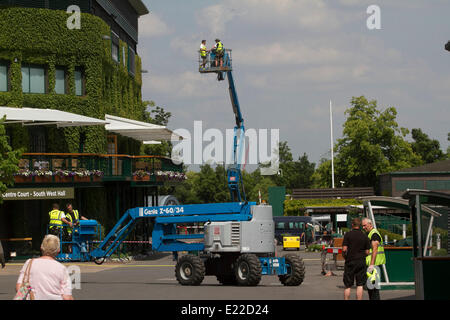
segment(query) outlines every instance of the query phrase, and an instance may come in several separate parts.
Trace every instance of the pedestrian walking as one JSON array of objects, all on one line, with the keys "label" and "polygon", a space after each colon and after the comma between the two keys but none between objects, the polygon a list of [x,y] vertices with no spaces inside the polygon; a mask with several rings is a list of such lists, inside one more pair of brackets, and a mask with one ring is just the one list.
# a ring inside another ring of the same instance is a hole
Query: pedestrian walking
[{"label": "pedestrian walking", "polygon": [[[370,241],[370,248],[369,253],[366,258],[367,273],[372,274],[376,266],[380,266],[386,263],[386,259],[384,249],[382,237],[378,230],[374,228],[372,220],[368,218],[364,218],[362,221],[362,226],[364,230],[368,233],[368,238]],[[372,289],[368,287],[369,299],[372,300],[380,300],[380,292],[379,288],[373,287]]]},{"label": "pedestrian walking", "polygon": [[362,300],[363,294],[363,287],[367,280],[366,269],[366,257],[369,253],[370,245],[369,240],[365,234],[360,229],[361,222],[359,218],[354,218],[352,221],[352,230],[348,232],[344,235],[342,252],[345,260],[343,280],[345,288],[344,293],[344,300],[350,300],[351,287],[356,283],[357,288],[356,293],[357,300]]},{"label": "pedestrian walking", "polygon": [[306,248],[307,248],[313,243],[315,235],[314,234],[314,230],[313,226],[310,223],[306,223],[305,230],[306,244]]},{"label": "pedestrian walking", "polygon": [[[16,284],[16,292],[19,290],[24,279],[25,273],[27,273],[27,278],[31,287],[35,300],[73,300],[71,279],[68,272],[67,268],[55,259],[60,251],[60,242],[58,237],[54,235],[46,235],[42,242],[41,247],[42,256],[39,258],[31,259],[27,260],[20,272],[20,274]],[[29,264],[31,264],[29,270],[27,271]]]}]

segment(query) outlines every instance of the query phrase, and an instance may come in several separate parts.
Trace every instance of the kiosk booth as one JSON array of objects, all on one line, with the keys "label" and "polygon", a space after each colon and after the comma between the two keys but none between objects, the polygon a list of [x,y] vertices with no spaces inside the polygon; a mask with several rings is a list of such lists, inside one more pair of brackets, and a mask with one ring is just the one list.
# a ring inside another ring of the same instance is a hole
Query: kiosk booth
[{"label": "kiosk booth", "polygon": [[448,274],[450,267],[449,243],[446,244],[447,248],[447,255],[433,257],[426,254],[429,243],[429,234],[432,227],[433,217],[429,218],[424,210],[424,205],[431,206],[440,206],[449,210],[450,206],[450,194],[425,190],[408,189],[402,196],[405,199],[409,200],[413,234],[413,261],[415,276],[415,285],[416,299],[421,300],[450,300],[450,278]]},{"label": "kiosk booth", "polygon": [[[414,261],[413,263],[414,253],[413,246],[394,246],[385,244],[384,248],[386,257],[386,264],[382,266],[381,280],[380,285],[381,289],[414,289],[416,282]],[[401,209],[406,212],[410,212],[410,203],[405,199],[396,197],[376,196],[360,197],[364,205],[364,215],[373,221],[374,227],[377,228],[377,222],[373,213],[372,206],[380,206],[392,208]],[[427,228],[424,229],[423,240],[423,245],[421,248],[421,255],[429,257],[431,254],[431,244],[432,228],[434,219],[442,215],[426,205],[422,204],[421,211],[427,222]],[[410,215],[410,220],[414,222],[414,217]],[[413,224],[413,231],[415,229]]]}]

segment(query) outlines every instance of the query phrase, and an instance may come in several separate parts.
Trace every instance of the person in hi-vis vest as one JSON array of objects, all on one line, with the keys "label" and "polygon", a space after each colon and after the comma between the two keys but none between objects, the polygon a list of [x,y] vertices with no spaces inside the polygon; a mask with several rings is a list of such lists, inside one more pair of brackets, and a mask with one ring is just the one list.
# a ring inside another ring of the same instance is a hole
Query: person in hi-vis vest
[{"label": "person in hi-vis vest", "polygon": [[216,44],[215,45],[211,50],[214,54],[215,52],[215,67],[222,67],[223,65],[224,48],[222,43],[221,42],[219,38],[215,39]]},{"label": "person in hi-vis vest", "polygon": [[[375,266],[380,266],[386,263],[386,257],[385,255],[382,237],[378,230],[373,227],[373,221],[365,217],[362,221],[362,227],[368,234],[369,239],[371,247],[369,254],[366,258],[366,265],[368,266],[367,273],[369,274],[373,273]],[[368,288],[369,298],[371,300],[380,300],[380,294],[379,289],[375,288],[371,289]]]},{"label": "person in hi-vis vest", "polygon": [[206,40],[202,40],[200,47],[200,54],[202,61],[201,67],[204,68],[205,68],[207,61],[207,55],[209,51],[207,49],[206,44]]},{"label": "person in hi-vis vest", "polygon": [[72,205],[73,204],[69,203],[66,205],[67,211],[65,214],[65,220],[66,220],[69,227],[67,227],[67,233],[71,236],[73,231],[73,227],[79,225],[79,220],[89,220],[83,216],[80,216],[78,210],[74,210]]},{"label": "person in hi-vis vest", "polygon": [[[83,216],[80,216],[78,210],[74,210],[72,205],[71,203],[67,203],[66,207],[67,211],[66,210],[65,216],[64,223],[68,225],[67,229],[66,230],[66,235],[65,240],[68,241],[72,241],[73,226],[74,227],[79,226],[79,220],[89,220]],[[71,245],[69,245],[69,252],[72,252],[71,247]]]},{"label": "person in hi-vis vest", "polygon": [[49,233],[55,235],[59,237],[62,230],[65,217],[65,215],[63,211],[59,210],[59,206],[56,202],[52,205],[52,209],[49,213]]}]

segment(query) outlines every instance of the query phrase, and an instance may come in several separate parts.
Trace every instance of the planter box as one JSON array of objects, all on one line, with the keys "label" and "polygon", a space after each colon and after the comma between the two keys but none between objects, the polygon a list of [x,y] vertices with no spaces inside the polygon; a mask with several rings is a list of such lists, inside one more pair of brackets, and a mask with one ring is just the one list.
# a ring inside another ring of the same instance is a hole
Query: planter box
[{"label": "planter box", "polygon": [[133,176],[133,181],[150,181],[150,176],[146,175],[147,176],[141,176],[143,177],[137,176]]},{"label": "planter box", "polygon": [[51,183],[52,181],[52,176],[47,176],[43,175],[45,176],[35,176],[34,178],[34,182],[37,183]]},{"label": "planter box", "polygon": [[54,177],[54,181],[57,183],[68,183],[72,182],[72,177],[68,176],[61,176],[57,175],[55,176]]},{"label": "planter box", "polygon": [[82,177],[78,176],[74,176],[74,182],[91,182],[91,180],[90,176],[84,176]]},{"label": "planter box", "polygon": [[16,176],[14,177],[15,183],[31,183],[32,181],[32,176]]},{"label": "planter box", "polygon": [[100,182],[104,179],[103,178],[102,176],[94,176],[96,175],[92,176],[92,181],[95,182]]}]

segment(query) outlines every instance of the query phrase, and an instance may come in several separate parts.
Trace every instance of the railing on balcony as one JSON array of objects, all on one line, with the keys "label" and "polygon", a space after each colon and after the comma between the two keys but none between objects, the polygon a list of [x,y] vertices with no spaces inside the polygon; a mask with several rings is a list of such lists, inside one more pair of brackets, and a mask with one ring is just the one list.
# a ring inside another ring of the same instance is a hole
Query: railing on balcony
[{"label": "railing on balcony", "polygon": [[16,183],[64,183],[87,182],[116,181],[150,181],[157,182],[168,181],[175,182],[184,180],[185,176],[182,170],[182,165],[175,165],[170,158],[158,156],[141,156],[98,154],[74,153],[24,153],[19,163],[19,172],[16,173],[15,178]]}]

